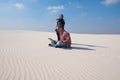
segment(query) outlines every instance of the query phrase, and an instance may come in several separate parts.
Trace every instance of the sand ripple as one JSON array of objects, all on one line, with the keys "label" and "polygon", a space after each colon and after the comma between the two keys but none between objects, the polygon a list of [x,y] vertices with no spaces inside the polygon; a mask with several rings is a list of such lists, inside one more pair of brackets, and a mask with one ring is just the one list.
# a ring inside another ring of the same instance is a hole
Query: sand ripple
[{"label": "sand ripple", "polygon": [[[37,61],[33,59],[35,57],[31,57],[32,55],[27,57],[22,54],[22,56],[18,51],[18,56],[16,52],[15,54],[14,51],[17,52],[14,49],[10,50],[11,49],[6,50],[4,49],[2,50],[1,48],[0,57],[0,80],[102,80],[101,73],[99,73],[95,70],[95,66],[94,65],[80,64],[74,65],[76,64],[70,65],[72,64],[62,63],[64,64],[60,63],[48,63],[43,61],[43,62],[41,61]],[[9,51],[9,55],[8,53]],[[41,58],[40,56],[39,58]]]}]

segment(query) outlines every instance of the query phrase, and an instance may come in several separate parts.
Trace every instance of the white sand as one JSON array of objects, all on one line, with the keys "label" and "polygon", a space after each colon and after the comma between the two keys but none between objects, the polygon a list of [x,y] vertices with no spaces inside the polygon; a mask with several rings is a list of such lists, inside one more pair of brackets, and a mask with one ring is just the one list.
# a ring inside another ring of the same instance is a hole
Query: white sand
[{"label": "white sand", "polygon": [[55,33],[45,32],[33,31],[13,30],[1,30],[0,33],[0,80],[120,80],[120,35],[101,35],[95,34],[71,34],[73,44],[72,45],[72,49],[66,49],[68,50],[49,47],[48,48],[48,44],[49,42],[48,37],[50,37],[56,39],[56,37]]}]

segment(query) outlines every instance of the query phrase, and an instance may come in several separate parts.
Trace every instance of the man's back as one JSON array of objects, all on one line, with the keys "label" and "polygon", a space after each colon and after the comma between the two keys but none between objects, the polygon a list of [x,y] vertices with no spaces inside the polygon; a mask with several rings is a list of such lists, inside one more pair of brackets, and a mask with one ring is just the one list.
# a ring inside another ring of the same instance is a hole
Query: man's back
[{"label": "man's back", "polygon": [[60,34],[60,41],[61,41],[67,45],[67,47],[71,47],[71,38],[69,32],[65,31],[64,32]]}]

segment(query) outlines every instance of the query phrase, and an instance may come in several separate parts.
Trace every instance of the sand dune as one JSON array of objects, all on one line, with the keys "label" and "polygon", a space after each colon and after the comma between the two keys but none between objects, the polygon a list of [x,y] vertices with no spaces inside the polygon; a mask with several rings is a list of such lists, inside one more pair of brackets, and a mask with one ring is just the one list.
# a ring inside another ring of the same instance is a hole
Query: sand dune
[{"label": "sand dune", "polygon": [[56,39],[56,37],[55,33],[45,32],[34,31],[14,30],[1,30],[0,33],[0,80],[120,80],[120,35],[115,35],[87,34],[76,34],[72,33],[71,35],[72,41],[72,49],[62,49],[50,47],[48,45],[49,41],[48,38],[50,37],[54,39]]}]

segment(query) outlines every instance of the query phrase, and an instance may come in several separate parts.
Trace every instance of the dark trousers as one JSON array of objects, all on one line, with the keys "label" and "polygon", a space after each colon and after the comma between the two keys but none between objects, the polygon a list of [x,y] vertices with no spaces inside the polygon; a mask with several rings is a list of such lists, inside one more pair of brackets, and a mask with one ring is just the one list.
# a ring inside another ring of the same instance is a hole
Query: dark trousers
[{"label": "dark trousers", "polygon": [[58,31],[56,30],[58,29],[55,29],[57,37],[57,40],[60,41],[60,36]]}]

